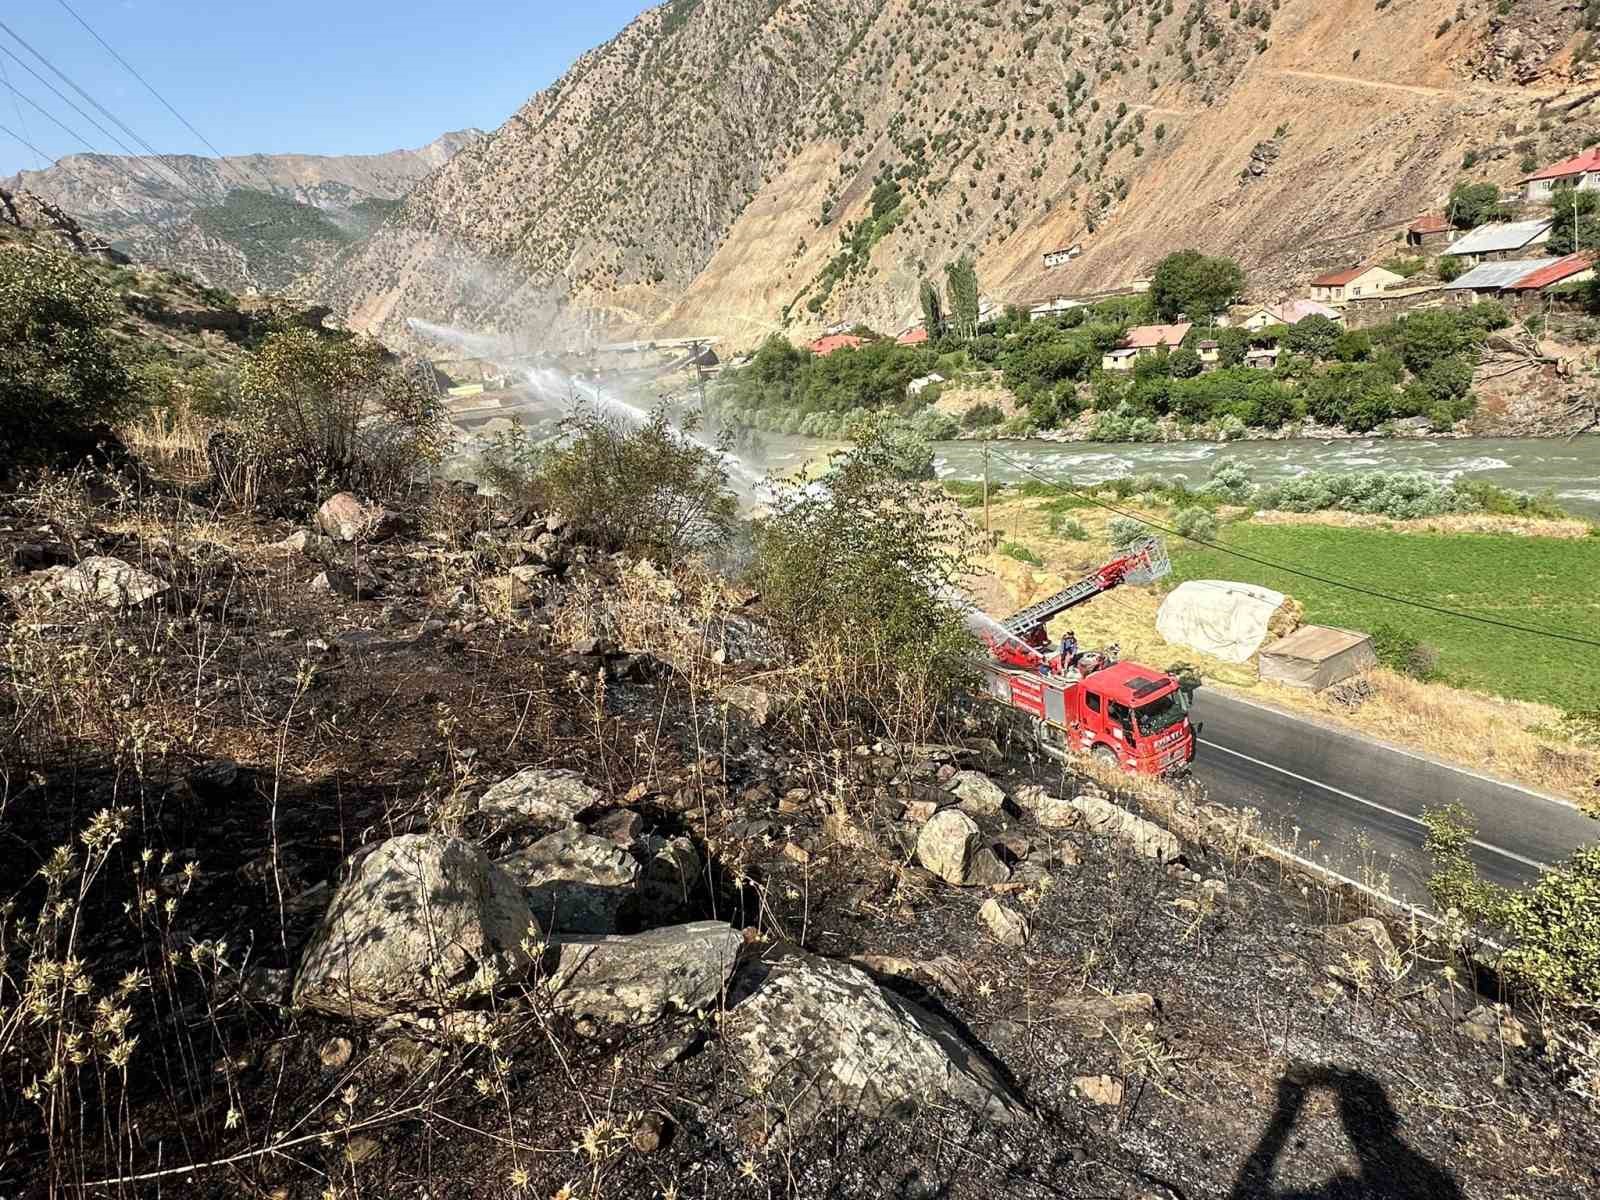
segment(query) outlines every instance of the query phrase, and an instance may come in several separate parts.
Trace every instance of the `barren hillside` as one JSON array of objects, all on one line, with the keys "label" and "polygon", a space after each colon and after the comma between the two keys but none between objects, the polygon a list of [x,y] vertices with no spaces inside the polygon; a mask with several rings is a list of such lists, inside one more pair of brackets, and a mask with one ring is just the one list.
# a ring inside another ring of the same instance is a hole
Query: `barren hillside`
[{"label": "barren hillside", "polygon": [[[498,131],[422,183],[374,237],[344,255],[324,282],[356,322],[395,335],[406,315],[498,329],[711,332],[745,342],[783,326],[805,331],[844,317],[891,329],[914,314],[916,279],[965,252],[976,252],[984,289],[1008,301],[1123,285],[1168,249],[1187,244],[1239,256],[1262,292],[1372,252],[1447,190],[1471,150],[1474,177],[1510,182],[1528,157],[1545,158],[1578,146],[1591,105],[1564,106],[1592,91],[1584,6],[1552,0],[1469,0],[1451,13],[1430,0],[1254,0],[1088,4],[1001,0],[975,5],[884,0],[671,0],[586,57]],[[1084,253],[1067,266],[1046,272],[1041,253],[1081,241]]]},{"label": "barren hillside", "polygon": [[9,191],[34,193],[56,204],[139,260],[192,272],[208,284],[238,290],[281,289],[375,226],[411,187],[481,136],[477,130],[445,134],[425,147],[373,155],[245,155],[220,158],[166,154],[159,159],[106,155],[71,155],[44,171],[24,171],[2,183]]}]

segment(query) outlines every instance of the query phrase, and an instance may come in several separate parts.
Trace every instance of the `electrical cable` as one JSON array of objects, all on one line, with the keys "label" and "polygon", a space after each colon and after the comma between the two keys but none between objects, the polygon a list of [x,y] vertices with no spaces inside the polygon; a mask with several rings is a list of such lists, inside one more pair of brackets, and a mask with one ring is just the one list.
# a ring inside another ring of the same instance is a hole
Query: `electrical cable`
[{"label": "electrical cable", "polygon": [[1038,474],[1030,467],[1004,455],[990,451],[996,459],[1005,462],[1040,482],[1064,492],[1078,496],[1097,506],[1165,533],[1261,566],[1377,599],[1408,606],[1433,613],[1539,637],[1600,649],[1600,640],[1549,629],[1540,629],[1449,608],[1402,595],[1386,592],[1277,563],[1219,543],[1185,535],[1146,516],[1119,508],[1093,495]]},{"label": "electrical cable", "polygon": [[[13,104],[19,124],[25,137],[30,134],[23,114],[18,97],[13,94]],[[0,82],[4,82],[9,89],[11,87],[8,71],[3,60],[0,60]],[[35,151],[36,167],[43,172],[49,165],[45,157]]]},{"label": "electrical cable", "polygon": [[[34,109],[85,147],[91,155],[96,154],[90,142],[79,133],[61,121],[45,108],[11,84],[8,79],[0,79],[0,83],[12,92],[14,99],[25,101]],[[101,156],[117,164],[117,168],[134,184],[143,187],[144,181],[127,169],[125,165],[113,156]],[[83,184],[82,178],[58,161],[54,164]],[[141,220],[112,199],[111,204],[133,220]],[[18,137],[18,140],[33,148],[25,137]],[[39,153],[35,148],[35,154]],[[91,187],[90,190],[98,190]]]},{"label": "electrical cable", "polygon": [[[234,164],[213,144],[147,80],[74,9],[64,0],[58,0],[59,5],[72,16],[93,38],[191,133],[214,155],[221,170],[228,173],[245,188],[253,190],[254,186],[234,169]],[[246,160],[242,166],[254,173],[270,191],[276,191],[276,185]]]},{"label": "electrical cable", "polygon": [[[182,190],[195,200],[199,207],[208,207],[213,201],[200,195],[153,147],[113,113],[93,97],[18,34],[1,19],[0,28],[87,102],[137,143],[168,172]],[[96,122],[92,122],[109,136],[113,136]],[[87,114],[78,109],[79,114],[90,120]],[[22,62],[14,53],[7,51],[14,58]],[[41,82],[46,82],[29,68]],[[52,87],[52,91],[60,97],[59,92]],[[121,145],[126,149],[125,144],[113,137]]]},{"label": "electrical cable", "polygon": [[[37,155],[48,157],[31,141],[0,123],[0,131],[10,136]],[[97,190],[94,186],[58,160],[54,165],[89,191]],[[117,202],[113,197],[108,202],[131,220],[138,221],[140,219]]]}]

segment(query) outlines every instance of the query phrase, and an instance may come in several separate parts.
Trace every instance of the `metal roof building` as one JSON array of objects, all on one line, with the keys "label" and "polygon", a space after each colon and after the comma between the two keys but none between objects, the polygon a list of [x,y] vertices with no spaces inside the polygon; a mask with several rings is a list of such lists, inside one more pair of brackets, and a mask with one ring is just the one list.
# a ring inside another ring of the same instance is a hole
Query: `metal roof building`
[{"label": "metal roof building", "polygon": [[1546,218],[1518,222],[1498,223],[1479,226],[1455,241],[1448,250],[1451,255],[1464,256],[1511,252],[1538,244],[1547,239],[1552,220]]},{"label": "metal roof building", "polygon": [[1512,286],[1535,271],[1548,266],[1554,260],[1546,259],[1489,262],[1480,264],[1446,285],[1447,290],[1495,291]]}]

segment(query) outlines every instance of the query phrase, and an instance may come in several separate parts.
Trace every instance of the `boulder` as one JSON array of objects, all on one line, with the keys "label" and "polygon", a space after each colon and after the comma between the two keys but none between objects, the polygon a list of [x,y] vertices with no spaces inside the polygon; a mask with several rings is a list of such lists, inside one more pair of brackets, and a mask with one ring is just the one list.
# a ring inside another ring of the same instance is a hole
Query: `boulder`
[{"label": "boulder", "polygon": [[1006,800],[1006,793],[985,774],[972,770],[964,770],[958,772],[947,785],[947,790],[960,798],[959,808],[970,814],[980,816],[1000,816]]},{"label": "boulder", "polygon": [[136,606],[167,590],[170,585],[155,576],[115,557],[91,556],[59,574],[54,582],[57,589],[65,595],[85,597],[111,608]]},{"label": "boulder", "polygon": [[1124,1100],[1124,1085],[1120,1080],[1108,1075],[1074,1077],[1073,1088],[1088,1102],[1098,1105],[1112,1107],[1119,1106]]},{"label": "boulder", "polygon": [[1070,803],[1082,818],[1084,824],[1091,833],[1127,841],[1138,854],[1164,862],[1173,862],[1181,856],[1181,848],[1177,838],[1164,828],[1133,814],[1104,798],[1082,793]]},{"label": "boulder", "polygon": [[858,967],[795,950],[774,962],[751,964],[734,984],[722,1028],[727,1048],[741,1067],[736,1076],[750,1095],[764,1102],[785,1124],[784,1134],[802,1132],[829,1113],[843,1111],[851,1120],[912,1117],[920,1111],[956,1104],[978,1112],[999,1123],[1012,1123],[1026,1116],[1025,1106],[989,1060],[944,1019],[880,986]]},{"label": "boulder", "polygon": [[295,1004],[342,1016],[375,1017],[454,1004],[484,993],[496,983],[526,972],[541,933],[519,886],[469,842],[438,834],[410,834],[386,840],[361,859],[350,878],[340,886],[302,958],[293,993]]},{"label": "boulder", "polygon": [[576,772],[567,769],[529,767],[491,786],[479,799],[478,810],[499,830],[545,826],[567,826],[582,812],[606,803],[604,794],[584,781]]},{"label": "boulder", "polygon": [[716,1007],[744,944],[741,932],[722,922],[705,921],[661,928],[631,936],[561,937],[556,939],[557,964],[549,984],[553,1006],[568,1015],[614,1025],[635,1026],[647,1024],[670,1012],[692,1012]]},{"label": "boulder", "polygon": [[916,856],[922,866],[945,881],[958,886],[973,886],[1006,882],[1010,871],[994,852],[983,845],[981,831],[972,818],[957,809],[947,809],[937,813],[922,826],[916,841]]},{"label": "boulder", "polygon": [[366,506],[350,492],[340,492],[331,497],[320,506],[316,514],[315,523],[319,531],[336,541],[348,543],[369,535],[376,529],[383,515],[382,510]]},{"label": "boulder", "polygon": [[1526,1048],[1534,1040],[1526,1023],[1501,1006],[1484,1004],[1474,1007],[1457,1027],[1458,1034],[1480,1044],[1516,1049]]},{"label": "boulder", "polygon": [[590,823],[589,830],[594,835],[605,838],[624,848],[631,848],[639,841],[643,833],[643,819],[638,813],[626,808],[615,808],[605,812]]},{"label": "boulder", "polygon": [[749,685],[729,684],[720,689],[718,696],[729,706],[743,713],[758,727],[764,727],[771,721],[776,705],[773,695],[765,689]]},{"label": "boulder", "polygon": [[1363,917],[1338,925],[1324,927],[1321,932],[1324,940],[1350,954],[1367,959],[1375,964],[1392,959],[1397,955],[1397,949],[1384,922],[1375,917]]},{"label": "boulder", "polygon": [[1023,915],[991,898],[985,901],[979,910],[979,916],[1000,944],[1012,948],[1018,948],[1026,944],[1030,934],[1029,922]]},{"label": "boulder", "polygon": [[603,934],[616,932],[619,910],[635,895],[640,865],[612,840],[583,832],[582,826],[574,825],[541,839],[525,849],[499,861],[498,865],[524,889],[530,908],[544,929],[562,933]]}]

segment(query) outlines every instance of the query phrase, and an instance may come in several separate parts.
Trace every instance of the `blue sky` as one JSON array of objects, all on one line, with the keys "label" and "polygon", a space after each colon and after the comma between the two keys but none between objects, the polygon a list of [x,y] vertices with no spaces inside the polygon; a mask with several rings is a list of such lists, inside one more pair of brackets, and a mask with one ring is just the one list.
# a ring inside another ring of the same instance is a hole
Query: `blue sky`
[{"label": "blue sky", "polygon": [[[609,39],[648,6],[651,0],[417,3],[411,0],[65,0],[223,153],[369,153],[424,144],[443,132],[470,126],[494,129],[533,93],[553,82],[580,53]],[[35,0],[26,6],[0,4],[0,19],[161,153],[208,152],[54,0]],[[26,136],[51,159],[85,148],[29,106],[0,84],[0,124]],[[88,139],[97,151],[121,152],[1,51],[2,76]],[[33,153],[0,131],[0,175],[38,166]],[[15,52],[109,129],[116,129],[0,29],[0,46]]]}]

